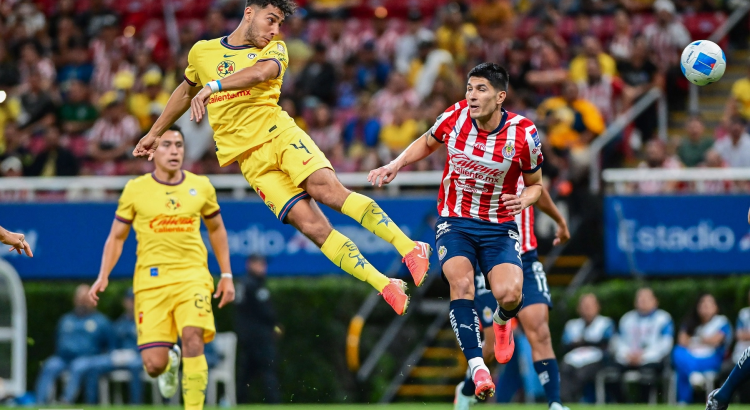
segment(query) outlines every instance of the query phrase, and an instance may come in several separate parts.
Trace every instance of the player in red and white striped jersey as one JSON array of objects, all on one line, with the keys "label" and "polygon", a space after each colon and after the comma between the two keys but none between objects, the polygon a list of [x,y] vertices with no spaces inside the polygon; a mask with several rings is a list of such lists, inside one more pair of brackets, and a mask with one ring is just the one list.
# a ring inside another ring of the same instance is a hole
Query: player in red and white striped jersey
[{"label": "player in red and white striped jersey", "polygon": [[[470,71],[467,83],[466,100],[456,103],[441,115],[431,129],[389,164],[370,172],[368,180],[378,185],[392,181],[403,166],[427,157],[442,145],[446,146],[448,153],[438,197],[438,219],[436,227],[436,243],[440,262],[451,289],[450,320],[459,343],[468,361],[477,396],[481,399],[494,394],[494,385],[482,357],[479,320],[474,305],[474,266],[478,263],[482,272],[486,272],[498,308],[494,314],[495,356],[500,363],[507,363],[513,355],[514,345],[510,321],[523,306],[523,277],[518,228],[513,218],[535,202],[541,194],[541,165],[543,160],[540,140],[533,122],[522,116],[506,111],[502,107],[508,85],[508,71],[496,64],[484,62]],[[526,188],[517,196],[519,178],[523,179]]]}]

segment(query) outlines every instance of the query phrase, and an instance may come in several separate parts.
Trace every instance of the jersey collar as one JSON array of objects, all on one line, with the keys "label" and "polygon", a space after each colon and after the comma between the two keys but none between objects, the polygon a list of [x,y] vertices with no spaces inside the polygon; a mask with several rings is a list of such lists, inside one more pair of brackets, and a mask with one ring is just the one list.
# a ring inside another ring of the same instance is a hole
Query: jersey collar
[{"label": "jersey collar", "polygon": [[[508,116],[508,112],[503,108],[501,108],[502,115],[501,120],[497,128],[494,130],[488,133],[488,135],[494,134],[500,132],[498,131],[502,130],[506,123]],[[474,118],[471,118],[474,128],[476,128],[477,132],[482,131],[478,126]]]},{"label": "jersey collar", "polygon": [[181,184],[185,179],[185,175],[184,171],[181,170],[181,177],[179,181],[174,183],[170,183],[159,180],[156,176],[154,171],[151,174],[152,178],[158,183],[163,185],[172,186],[176,186]]},{"label": "jersey collar", "polygon": [[233,50],[243,50],[245,49],[256,48],[252,45],[248,45],[234,46],[229,44],[227,39],[229,38],[225,36],[220,39],[220,44],[226,48]]}]

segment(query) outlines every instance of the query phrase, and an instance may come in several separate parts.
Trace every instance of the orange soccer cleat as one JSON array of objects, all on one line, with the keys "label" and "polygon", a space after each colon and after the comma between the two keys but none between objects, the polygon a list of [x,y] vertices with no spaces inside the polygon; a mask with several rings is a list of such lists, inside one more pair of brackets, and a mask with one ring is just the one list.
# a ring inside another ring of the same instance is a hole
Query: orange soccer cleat
[{"label": "orange soccer cleat", "polygon": [[405,315],[409,302],[409,296],[405,293],[407,288],[406,281],[391,278],[389,283],[383,290],[381,294],[387,303],[395,310],[398,315]]},{"label": "orange soccer cleat", "polygon": [[429,261],[432,250],[429,244],[423,242],[415,241],[415,247],[403,258],[403,262],[405,262],[414,280],[415,285],[418,287],[423,284],[430,266]]},{"label": "orange soccer cleat", "polygon": [[513,336],[512,323],[508,322],[502,326],[494,321],[493,326],[495,337],[495,341],[494,348],[496,360],[502,364],[509,362],[513,355],[515,345]]},{"label": "orange soccer cleat", "polygon": [[487,370],[483,369],[478,369],[473,378],[476,387],[475,394],[479,399],[484,400],[488,397],[493,397],[495,393],[495,386],[491,376]]}]

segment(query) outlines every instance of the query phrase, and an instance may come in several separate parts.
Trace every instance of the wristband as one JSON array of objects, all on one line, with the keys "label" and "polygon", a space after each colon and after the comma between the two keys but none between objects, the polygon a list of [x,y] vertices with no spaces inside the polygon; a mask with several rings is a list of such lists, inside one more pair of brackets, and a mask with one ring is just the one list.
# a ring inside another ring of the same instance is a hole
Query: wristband
[{"label": "wristband", "polygon": [[222,90],[221,82],[217,80],[218,81],[211,81],[207,83],[207,84],[214,93]]},{"label": "wristband", "polygon": [[229,279],[233,278],[233,274],[231,273],[221,273],[221,277],[222,279],[225,278],[231,278]]}]

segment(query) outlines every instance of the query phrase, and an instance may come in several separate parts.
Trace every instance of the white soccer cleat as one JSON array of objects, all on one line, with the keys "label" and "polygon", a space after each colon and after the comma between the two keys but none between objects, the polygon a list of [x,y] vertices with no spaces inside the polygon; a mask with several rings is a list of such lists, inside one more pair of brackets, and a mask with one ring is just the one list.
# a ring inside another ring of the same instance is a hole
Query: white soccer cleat
[{"label": "white soccer cleat", "polygon": [[564,406],[560,403],[554,402],[549,406],[549,410],[570,410],[569,407],[565,406]]},{"label": "white soccer cleat", "polygon": [[179,383],[179,378],[178,376],[181,357],[181,349],[175,344],[168,352],[170,363],[170,369],[158,376],[158,385],[161,395],[165,398],[170,398],[174,396],[177,391]]},{"label": "white soccer cleat", "polygon": [[477,402],[476,398],[472,395],[473,396],[466,396],[462,394],[462,390],[465,382],[462,382],[458,384],[455,391],[454,402],[454,410],[469,410],[470,407]]}]

